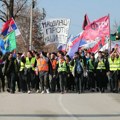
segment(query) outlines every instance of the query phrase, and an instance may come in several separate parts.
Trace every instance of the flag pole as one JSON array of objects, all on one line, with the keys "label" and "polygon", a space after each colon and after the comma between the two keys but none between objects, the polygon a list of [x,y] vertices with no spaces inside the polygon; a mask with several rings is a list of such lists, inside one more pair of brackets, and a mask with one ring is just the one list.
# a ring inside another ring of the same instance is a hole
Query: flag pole
[{"label": "flag pole", "polygon": [[29,43],[29,50],[32,50],[32,29],[33,21],[32,23],[33,17],[33,1],[35,0],[31,0],[32,4],[31,2],[31,6],[30,19],[30,30]]},{"label": "flag pole", "polygon": [[109,20],[109,41],[110,51],[111,53],[111,45],[110,32],[110,14],[108,14]]},{"label": "flag pole", "polygon": [[[20,35],[23,40],[23,41],[25,44],[26,47],[27,45],[24,38],[22,34],[20,34]],[[20,33],[21,33],[20,29],[19,28]]]},{"label": "flag pole", "polygon": [[[24,38],[22,34],[20,34],[25,44],[26,47],[27,45]],[[20,31],[19,29],[20,33],[22,32]]]}]

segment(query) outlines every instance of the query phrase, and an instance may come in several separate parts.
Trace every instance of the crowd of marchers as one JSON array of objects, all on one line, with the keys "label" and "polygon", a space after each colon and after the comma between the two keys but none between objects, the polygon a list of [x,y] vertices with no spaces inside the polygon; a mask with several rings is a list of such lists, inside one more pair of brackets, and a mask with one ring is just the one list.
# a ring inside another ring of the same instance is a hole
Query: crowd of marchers
[{"label": "crowd of marchers", "polygon": [[74,55],[71,59],[66,53],[61,51],[50,53],[43,52],[29,51],[26,53],[18,53],[14,52],[6,53],[4,56],[1,51],[0,54],[0,91],[3,92],[8,91],[6,92],[13,93],[17,92],[26,93],[42,93],[40,94],[49,93],[63,93],[61,94],[68,93],[75,93],[96,92],[112,92],[116,93],[120,92],[120,54],[117,48],[113,48],[109,53],[108,50],[98,52],[98,57],[97,55],[96,59],[94,53],[87,52],[87,50],[79,50],[77,53],[76,51]]}]

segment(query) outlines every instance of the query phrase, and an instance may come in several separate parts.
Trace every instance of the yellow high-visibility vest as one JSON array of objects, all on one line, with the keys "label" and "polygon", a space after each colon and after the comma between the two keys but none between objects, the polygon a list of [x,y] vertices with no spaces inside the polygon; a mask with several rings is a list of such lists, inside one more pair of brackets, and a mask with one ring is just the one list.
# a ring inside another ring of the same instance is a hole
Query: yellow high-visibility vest
[{"label": "yellow high-visibility vest", "polygon": [[25,67],[25,65],[21,60],[20,65],[20,71],[22,71]]},{"label": "yellow high-visibility vest", "polygon": [[65,61],[60,62],[59,60],[58,65],[58,72],[67,72],[67,68],[66,61]]},{"label": "yellow high-visibility vest", "polygon": [[105,70],[106,68],[104,63],[103,60],[99,61],[98,64],[97,69],[100,70]]},{"label": "yellow high-visibility vest", "polygon": [[116,70],[120,70],[120,58],[115,58],[115,60]]},{"label": "yellow high-visibility vest", "polygon": [[32,70],[36,69],[34,67],[35,61],[35,57],[32,57],[31,60],[31,62],[28,57],[26,57],[26,61],[25,66],[27,68],[32,68]]}]

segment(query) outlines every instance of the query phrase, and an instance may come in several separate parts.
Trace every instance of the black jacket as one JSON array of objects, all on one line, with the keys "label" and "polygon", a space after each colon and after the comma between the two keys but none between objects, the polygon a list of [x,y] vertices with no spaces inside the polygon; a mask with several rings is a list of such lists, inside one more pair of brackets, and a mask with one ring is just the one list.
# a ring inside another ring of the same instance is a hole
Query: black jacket
[{"label": "black jacket", "polygon": [[19,70],[19,66],[17,60],[14,58],[13,58],[10,60],[6,59],[4,67],[4,74],[7,75],[11,73],[11,72],[15,72],[13,73],[18,74]]}]

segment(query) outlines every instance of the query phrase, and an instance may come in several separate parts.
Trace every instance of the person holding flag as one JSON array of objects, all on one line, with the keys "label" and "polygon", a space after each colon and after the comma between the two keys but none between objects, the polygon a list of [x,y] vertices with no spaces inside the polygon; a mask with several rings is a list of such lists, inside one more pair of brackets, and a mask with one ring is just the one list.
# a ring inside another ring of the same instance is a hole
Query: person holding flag
[{"label": "person holding flag", "polygon": [[5,37],[4,38],[2,41],[3,45],[2,43],[1,49],[3,54],[4,54],[8,53],[8,57],[5,61],[5,63],[4,67],[5,67],[4,71],[4,75],[6,75],[8,83],[8,92],[15,93],[15,84],[17,76],[19,70],[17,61],[15,57],[13,57],[13,55],[12,51],[16,49],[16,42],[15,31],[17,28],[13,19],[12,18],[5,23],[4,24],[2,28],[1,34]]}]

